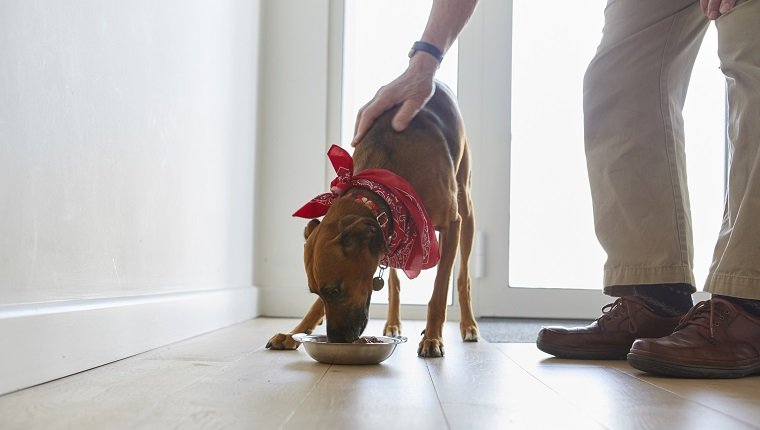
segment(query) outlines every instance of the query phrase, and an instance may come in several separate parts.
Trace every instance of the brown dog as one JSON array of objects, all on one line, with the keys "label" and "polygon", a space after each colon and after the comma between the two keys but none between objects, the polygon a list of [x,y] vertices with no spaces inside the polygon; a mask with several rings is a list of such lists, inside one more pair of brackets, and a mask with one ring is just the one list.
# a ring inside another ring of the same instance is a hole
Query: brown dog
[{"label": "brown dog", "polygon": [[[396,108],[380,116],[354,151],[353,162],[357,177],[371,169],[386,169],[405,179],[416,191],[434,227],[440,234],[440,258],[432,296],[428,304],[427,323],[417,353],[423,357],[439,357],[444,355],[442,332],[446,318],[448,287],[458,246],[461,253],[461,266],[456,283],[461,313],[460,330],[464,341],[478,341],[479,332],[472,311],[468,262],[473,243],[474,217],[470,191],[470,156],[462,119],[451,91],[437,82],[433,97],[403,132],[394,131],[390,124]],[[367,188],[354,186],[346,181],[341,185],[340,176],[334,182],[332,198],[322,221],[313,218],[305,229],[304,261],[310,290],[319,296],[301,322],[289,333],[278,333],[269,340],[267,349],[295,349],[300,345],[290,335],[301,332],[310,333],[326,318],[328,339],[332,342],[352,342],[360,336],[367,324],[371,294],[378,281],[372,279],[380,262],[387,264],[390,244],[398,238],[393,229],[406,222],[386,215],[393,212],[392,198]],[[384,331],[385,336],[401,335],[401,323],[399,315],[399,281],[394,264],[390,264],[388,313]],[[430,239],[418,221],[419,234],[415,237],[418,242]],[[406,273],[414,275],[421,267],[414,268],[404,268]]]}]

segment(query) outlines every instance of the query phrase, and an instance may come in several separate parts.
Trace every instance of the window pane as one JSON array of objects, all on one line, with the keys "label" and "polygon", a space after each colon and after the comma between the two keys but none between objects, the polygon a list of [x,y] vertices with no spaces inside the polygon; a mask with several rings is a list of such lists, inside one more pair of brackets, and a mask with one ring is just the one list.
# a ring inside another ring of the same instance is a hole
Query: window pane
[{"label": "window pane", "polygon": [[[430,12],[432,0],[345,0],[343,72],[342,132],[341,143],[349,152],[357,111],[374,96],[377,89],[391,81],[405,70],[408,63],[407,53],[413,42],[419,39]],[[401,298],[403,304],[427,304],[432,291],[435,269],[425,270],[416,280],[409,281],[403,273],[399,273],[402,285]],[[457,46],[455,43],[448,52],[436,76],[456,91],[457,73]],[[387,287],[373,295],[372,303],[387,303]]]},{"label": "window pane", "polygon": [[[606,256],[595,238],[583,140],[582,93],[583,75],[601,37],[605,1],[569,2],[558,0],[541,2],[514,1],[513,44],[512,125],[510,213],[510,286],[593,289],[601,287],[603,266]],[[705,41],[694,71],[685,111],[688,168],[695,173],[689,176],[695,239],[695,271],[699,283],[704,279],[722,216],[723,192],[723,163],[715,161],[724,158],[724,82],[717,65],[715,34],[712,28]]]}]

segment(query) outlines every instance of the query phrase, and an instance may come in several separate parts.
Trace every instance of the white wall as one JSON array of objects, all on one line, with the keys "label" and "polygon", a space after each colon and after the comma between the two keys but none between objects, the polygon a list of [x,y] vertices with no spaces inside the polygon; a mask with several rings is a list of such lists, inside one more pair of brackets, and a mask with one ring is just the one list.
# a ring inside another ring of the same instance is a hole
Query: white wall
[{"label": "white wall", "polygon": [[[66,312],[122,307],[136,309],[147,303],[195,300],[244,297],[251,303],[230,307],[229,316],[204,315],[214,306],[194,308],[195,315],[179,313],[174,321],[154,320],[141,341],[123,336],[129,317],[113,332],[99,333],[112,343],[123,341],[142,349],[257,314],[253,281],[253,230],[258,86],[259,2],[245,0],[73,1],[0,1],[0,203],[0,334],[4,355],[15,354],[15,364],[26,360],[17,350],[40,356],[44,336],[75,336],[77,321],[65,331],[37,330],[18,334],[26,322],[61,313],[60,303],[67,303]],[[0,359],[0,380],[14,372]],[[67,359],[81,366],[92,365],[83,357]],[[172,332],[161,337],[152,330]]]}]

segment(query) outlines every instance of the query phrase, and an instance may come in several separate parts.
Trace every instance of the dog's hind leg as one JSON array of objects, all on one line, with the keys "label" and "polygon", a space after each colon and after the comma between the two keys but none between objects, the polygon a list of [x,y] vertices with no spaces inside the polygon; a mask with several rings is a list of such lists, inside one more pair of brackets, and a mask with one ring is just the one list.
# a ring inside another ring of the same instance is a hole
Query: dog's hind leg
[{"label": "dog's hind leg", "polygon": [[390,267],[388,279],[389,288],[388,295],[388,307],[386,323],[383,332],[385,336],[401,336],[400,305],[400,281],[396,269]]},{"label": "dog's hind leg", "polygon": [[475,222],[470,190],[470,179],[469,150],[466,146],[457,177],[459,190],[458,195],[458,210],[462,219],[461,232],[459,242],[461,261],[457,281],[457,290],[460,309],[460,332],[464,341],[477,341],[479,337],[479,330],[472,310],[471,291],[471,285],[469,271],[469,260],[472,250],[475,231]]}]

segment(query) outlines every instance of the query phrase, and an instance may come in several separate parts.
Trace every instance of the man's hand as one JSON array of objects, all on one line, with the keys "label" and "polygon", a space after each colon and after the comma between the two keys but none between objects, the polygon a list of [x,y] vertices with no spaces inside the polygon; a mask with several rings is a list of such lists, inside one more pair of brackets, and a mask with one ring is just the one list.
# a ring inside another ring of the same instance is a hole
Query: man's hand
[{"label": "man's hand", "polygon": [[352,146],[356,146],[366,133],[376,119],[386,111],[398,105],[402,105],[392,120],[392,127],[397,131],[403,131],[415,116],[424,106],[432,96],[434,91],[433,79],[438,65],[436,59],[426,54],[422,53],[415,56],[411,62],[409,67],[403,74],[387,85],[380,88],[372,100],[361,108],[357,115],[355,130]]},{"label": "man's hand", "polygon": [[711,20],[715,20],[721,15],[727,12],[736,5],[736,0],[700,0],[700,4],[703,11],[706,16]]}]

